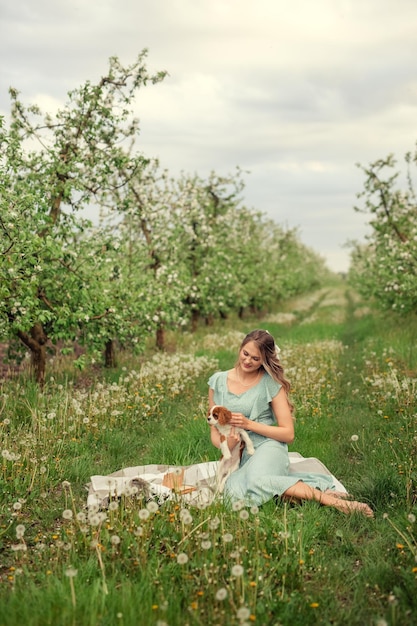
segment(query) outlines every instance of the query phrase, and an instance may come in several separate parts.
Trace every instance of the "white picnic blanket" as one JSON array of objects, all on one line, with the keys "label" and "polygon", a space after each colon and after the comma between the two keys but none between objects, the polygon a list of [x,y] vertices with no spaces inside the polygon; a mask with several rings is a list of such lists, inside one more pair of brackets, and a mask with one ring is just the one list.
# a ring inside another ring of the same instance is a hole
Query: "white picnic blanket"
[{"label": "white picnic blanket", "polygon": [[[108,475],[97,475],[91,476],[91,481],[88,485],[88,491],[87,506],[97,505],[106,506],[110,498],[132,495],[141,490],[148,499],[164,500],[181,497],[187,503],[198,506],[210,504],[216,495],[216,477],[218,461],[212,461],[184,466],[153,464],[125,468]],[[324,474],[332,476],[333,482],[333,488],[337,491],[346,493],[345,487],[328,469],[321,461],[313,457],[306,458],[295,452],[290,452],[290,473]],[[181,478],[184,490],[172,489],[166,486],[166,474],[172,474]]]}]

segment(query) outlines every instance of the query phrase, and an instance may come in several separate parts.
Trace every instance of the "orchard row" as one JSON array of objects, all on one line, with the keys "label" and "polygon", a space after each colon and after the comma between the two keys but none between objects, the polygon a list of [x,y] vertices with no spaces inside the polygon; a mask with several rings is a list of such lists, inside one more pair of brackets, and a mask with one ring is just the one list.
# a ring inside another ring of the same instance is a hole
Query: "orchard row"
[{"label": "orchard row", "polygon": [[54,114],[42,114],[37,106],[24,106],[16,90],[10,89],[12,106],[9,126],[2,122],[0,141],[0,336],[13,347],[22,346],[31,353],[38,382],[44,383],[47,342],[72,350],[75,342],[86,349],[84,359],[104,354],[108,365],[114,360],[114,344],[141,351],[151,334],[162,349],[167,328],[195,328],[199,321],[266,309],[278,300],[316,287],[326,273],[323,259],[301,243],[296,230],[284,229],[260,213],[242,205],[241,193],[244,187],[240,170],[229,176],[210,175],[206,178],[184,174],[174,179],[153,159],[145,158],[138,148],[139,125],[134,113],[138,91],[149,82],[156,83],[164,79],[164,73],[150,75],[145,65],[146,49],[131,66],[123,67],[117,58],[111,58],[108,73],[96,85],[88,82],[68,94],[68,103]]}]

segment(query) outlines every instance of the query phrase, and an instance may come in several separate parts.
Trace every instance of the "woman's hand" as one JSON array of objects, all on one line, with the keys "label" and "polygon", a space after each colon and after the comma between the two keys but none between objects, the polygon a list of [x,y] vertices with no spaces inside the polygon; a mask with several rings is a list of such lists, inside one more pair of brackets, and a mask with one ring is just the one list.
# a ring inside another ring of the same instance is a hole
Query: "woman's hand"
[{"label": "woman's hand", "polygon": [[236,432],[234,427],[232,427],[229,435],[227,439],[227,443],[230,451],[232,451],[236,446],[236,445],[240,444],[241,440],[240,435]]},{"label": "woman's hand", "polygon": [[244,430],[248,430],[248,427],[251,421],[247,418],[241,413],[236,413],[232,412],[232,417],[231,422],[230,422],[232,426],[244,429]]}]

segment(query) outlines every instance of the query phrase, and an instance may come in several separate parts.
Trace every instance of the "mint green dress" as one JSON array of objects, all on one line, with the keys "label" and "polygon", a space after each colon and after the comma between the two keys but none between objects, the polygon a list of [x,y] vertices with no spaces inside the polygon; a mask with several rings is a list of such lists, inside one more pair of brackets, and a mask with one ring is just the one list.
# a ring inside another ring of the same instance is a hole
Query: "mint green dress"
[{"label": "mint green dress", "polygon": [[[280,496],[289,488],[301,480],[307,484],[323,491],[334,488],[332,476],[321,474],[289,473],[289,464],[288,447],[286,443],[279,442],[248,430],[250,437],[254,445],[255,451],[254,455],[248,455],[245,447],[243,452],[239,468],[229,476],[226,482],[224,494],[225,499],[232,501],[242,500],[248,505],[255,505],[259,506],[276,496]],[[214,373],[207,383],[213,391],[215,404],[224,406],[233,412],[241,413],[251,420],[264,424],[277,426],[277,422],[270,403],[282,386],[265,372],[258,383],[241,394],[235,394],[229,391],[227,383],[228,371]]]}]

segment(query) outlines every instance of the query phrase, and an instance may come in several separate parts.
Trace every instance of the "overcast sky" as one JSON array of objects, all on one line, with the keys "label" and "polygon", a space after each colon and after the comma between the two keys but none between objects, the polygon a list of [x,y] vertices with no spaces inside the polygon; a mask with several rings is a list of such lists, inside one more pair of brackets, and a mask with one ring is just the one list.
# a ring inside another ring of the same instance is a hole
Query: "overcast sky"
[{"label": "overcast sky", "polygon": [[364,178],[356,163],[366,165],[393,152],[402,165],[404,154],[415,147],[417,136],[417,0],[91,0],[0,0],[0,54],[2,62],[0,81],[0,114],[9,111],[8,87],[18,88],[25,103],[36,102],[45,111],[53,111],[66,100],[67,92],[88,80],[95,82],[106,72],[109,57],[115,55],[125,64],[131,64],[143,48],[149,49],[147,66],[151,71],[166,70],[169,74],[162,84],[147,87],[138,94],[137,111],[141,121],[140,149],[148,156],[156,157],[175,176],[181,171],[205,176],[213,170],[220,174],[233,173],[237,165],[246,171],[244,201],[248,207],[262,211],[284,227],[299,227],[300,239],[325,257],[330,267],[337,271],[347,270],[349,258],[346,240],[364,240],[367,217],[354,211],[357,193],[362,190]]}]

